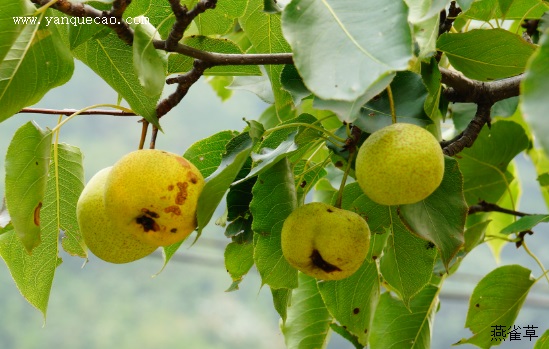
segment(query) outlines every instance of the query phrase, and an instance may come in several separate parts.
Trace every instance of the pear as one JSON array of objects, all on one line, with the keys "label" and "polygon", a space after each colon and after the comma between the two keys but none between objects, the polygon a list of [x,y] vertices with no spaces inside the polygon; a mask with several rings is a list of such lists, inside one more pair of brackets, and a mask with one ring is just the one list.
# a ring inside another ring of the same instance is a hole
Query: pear
[{"label": "pear", "polygon": [[358,214],[323,203],[313,202],[302,206],[293,211],[284,222],[281,235],[282,252],[289,264],[307,275],[323,280],[339,280],[350,276],[358,270],[365,260],[370,244],[370,229],[365,220]]},{"label": "pear", "polygon": [[442,180],[444,172],[444,157],[441,147],[435,137],[426,130],[416,125],[404,123],[396,123],[381,129],[371,134],[361,146],[357,155],[355,169],[357,181],[364,192],[370,199],[379,204],[386,205],[396,205],[416,203],[428,197],[438,188]]},{"label": "pear", "polygon": [[182,241],[196,229],[197,225],[196,212],[198,199],[204,185],[204,178],[196,167],[186,159],[174,153],[153,149],[130,152],[113,165],[105,186],[105,205],[106,213],[115,228],[125,234],[132,234],[141,241],[156,246],[166,246]]},{"label": "pear", "polygon": [[95,174],[90,180],[82,192],[77,203],[77,218],[80,230],[84,240],[91,252],[102,260],[113,263],[125,263],[134,261],[144,257],[152,253],[157,247],[142,242],[136,239],[133,234],[123,234],[113,228],[105,213],[104,202],[103,198],[106,179],[112,168],[108,167]]}]

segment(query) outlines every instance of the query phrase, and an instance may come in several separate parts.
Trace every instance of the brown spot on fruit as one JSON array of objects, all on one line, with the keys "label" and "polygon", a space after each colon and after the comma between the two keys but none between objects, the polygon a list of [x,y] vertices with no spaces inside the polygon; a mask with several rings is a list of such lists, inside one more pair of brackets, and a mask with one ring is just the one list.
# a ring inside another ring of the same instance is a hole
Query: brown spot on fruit
[{"label": "brown spot on fruit", "polygon": [[169,185],[168,188],[169,191],[171,191],[175,188],[174,187],[173,185]]},{"label": "brown spot on fruit", "polygon": [[318,250],[314,249],[310,257],[314,265],[319,268],[328,273],[331,273],[337,271],[341,271],[341,269],[329,263],[323,259]]},{"label": "brown spot on fruit", "polygon": [[172,213],[176,215],[181,215],[181,211],[179,207],[180,206],[173,205],[172,206],[166,207],[164,210],[164,212],[168,213]]},{"label": "brown spot on fruit", "polygon": [[192,183],[195,184],[198,182],[198,177],[196,176],[197,175],[191,172],[188,172],[187,175],[188,180]]},{"label": "brown spot on fruit", "polygon": [[179,163],[184,167],[186,168],[190,168],[190,164],[189,163],[186,159],[179,157],[176,158]]},{"label": "brown spot on fruit", "polygon": [[159,214],[153,211],[148,210],[147,208],[144,208],[140,210],[146,215],[152,218],[158,218],[160,217]]},{"label": "brown spot on fruit", "polygon": [[177,232],[177,228],[173,228],[169,231],[172,233],[176,233]]},{"label": "brown spot on fruit", "polygon": [[355,314],[355,315],[359,313],[360,311],[360,309],[358,308],[354,308],[353,310],[353,314]]},{"label": "brown spot on fruit", "polygon": [[327,211],[328,212],[330,213],[334,212],[332,209],[328,208]]},{"label": "brown spot on fruit", "polygon": [[141,215],[136,218],[136,223],[142,226],[144,231],[146,232],[153,231],[157,231],[161,229],[154,219],[146,215]]},{"label": "brown spot on fruit", "polygon": [[188,183],[186,182],[178,182],[177,185],[179,191],[176,196],[175,201],[176,204],[179,205],[185,204],[184,203],[187,197],[187,191]]},{"label": "brown spot on fruit", "polygon": [[42,206],[42,202],[39,202],[34,211],[34,224],[37,226],[41,225],[40,224],[40,210]]}]

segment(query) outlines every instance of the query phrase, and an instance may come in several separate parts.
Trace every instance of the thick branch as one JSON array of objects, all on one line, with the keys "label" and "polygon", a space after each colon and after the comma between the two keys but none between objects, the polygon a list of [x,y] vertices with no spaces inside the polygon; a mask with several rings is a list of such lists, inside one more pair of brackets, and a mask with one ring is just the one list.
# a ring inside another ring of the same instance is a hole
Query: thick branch
[{"label": "thick branch", "polygon": [[440,14],[439,35],[439,36],[444,33],[449,31],[451,28],[456,17],[462,12],[461,8],[457,7],[455,1],[452,1],[449,8],[448,13],[448,15],[446,14],[446,10],[442,10]]},{"label": "thick branch", "polygon": [[472,214],[482,212],[496,212],[503,213],[520,217],[529,216],[530,214],[517,211],[503,208],[495,204],[487,202],[483,200],[478,203],[478,204],[470,206],[468,214]]},{"label": "thick branch", "polygon": [[445,97],[451,102],[472,103],[478,103],[493,104],[498,101],[519,95],[520,91],[519,88],[524,74],[522,74],[509,78],[488,82],[484,82],[470,79],[455,71],[440,67],[442,78],[441,82],[448,86],[443,92]]},{"label": "thick branch", "polygon": [[[78,110],[72,109],[64,109],[60,110],[56,109],[36,108],[25,108],[21,110],[20,109],[19,113],[34,113],[39,114],[62,115],[69,116],[79,111]],[[90,110],[78,113],[81,115],[100,115],[123,116],[136,116],[136,114],[122,111],[114,110],[103,110],[97,109],[95,110]]]},{"label": "thick branch", "polygon": [[490,118],[491,104],[480,103],[478,104],[476,113],[474,117],[463,132],[450,143],[443,145],[443,153],[449,156],[453,156],[457,154],[467,147],[471,147],[474,143],[485,124],[490,124]]}]

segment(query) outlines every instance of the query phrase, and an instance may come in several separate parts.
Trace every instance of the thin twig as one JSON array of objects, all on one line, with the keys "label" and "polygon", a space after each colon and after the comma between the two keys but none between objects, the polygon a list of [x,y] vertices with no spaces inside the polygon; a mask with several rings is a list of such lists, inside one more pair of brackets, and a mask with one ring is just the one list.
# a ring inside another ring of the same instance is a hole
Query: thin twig
[{"label": "thin twig", "polygon": [[139,145],[138,149],[140,150],[143,149],[147,133],[148,129],[149,123],[147,120],[143,119],[141,120],[142,124],[142,130]]},{"label": "thin twig", "polygon": [[508,209],[498,206],[497,204],[489,203],[483,200],[478,203],[478,204],[470,206],[468,213],[469,215],[481,212],[496,212],[503,213],[520,217],[528,216],[532,214]]}]

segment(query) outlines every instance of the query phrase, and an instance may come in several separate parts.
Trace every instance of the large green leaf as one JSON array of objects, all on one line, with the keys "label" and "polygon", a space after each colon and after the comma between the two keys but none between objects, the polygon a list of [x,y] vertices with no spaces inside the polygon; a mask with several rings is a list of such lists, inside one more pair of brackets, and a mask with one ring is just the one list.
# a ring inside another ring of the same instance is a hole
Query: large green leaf
[{"label": "large green leaf", "polygon": [[375,313],[370,341],[370,349],[377,349],[394,348],[419,349],[430,348],[430,344],[432,335],[434,317],[439,303],[438,298],[438,288],[430,285],[423,290],[410,302],[409,307],[405,306],[402,301],[395,298],[388,292],[384,293],[381,298]]},{"label": "large green leaf", "polygon": [[32,13],[33,9],[27,0],[16,0],[12,1],[6,1],[0,4],[0,63],[6,55],[24,27],[24,24],[36,19],[36,18],[29,16]]},{"label": "large green leaf", "polygon": [[358,338],[359,342],[365,346],[368,342],[368,337],[371,332],[372,321],[376,306],[378,302],[380,293],[380,283],[376,262],[368,261],[363,264],[361,268],[351,276],[342,280],[321,282],[317,284],[325,304],[331,315],[349,332]]},{"label": "large green leaf", "polygon": [[307,87],[316,95],[323,99],[331,99],[352,101],[364,94],[369,87],[382,77],[396,70],[405,70],[412,55],[412,46],[410,30],[407,20],[408,12],[403,1],[352,0],[348,1],[320,0],[297,0],[291,2],[283,11],[283,33],[293,49],[295,64]]},{"label": "large green leaf", "polygon": [[[55,25],[47,26],[47,22],[44,18],[45,14],[51,15],[50,10],[37,17],[24,17],[37,19],[35,24],[27,24],[21,29],[13,23],[13,18],[9,18],[12,22],[12,26],[8,29],[8,33],[15,33],[17,39],[11,43],[0,42],[0,50],[6,50],[6,45],[11,45],[8,52],[3,52],[4,56],[0,61],[0,106],[0,122],[12,116],[22,108],[36,103],[50,90],[67,82],[72,75],[74,68],[74,62],[71,53],[63,43]],[[9,11],[9,6],[0,5],[0,14],[3,6]]]},{"label": "large green leaf", "polygon": [[225,265],[227,271],[230,275],[233,281],[233,282],[229,290],[234,290],[238,289],[238,285],[242,280],[243,276],[246,275],[253,265],[254,262],[253,257],[253,243],[238,243],[232,242],[227,245],[224,253]]},{"label": "large green leaf", "polygon": [[544,222],[549,222],[549,215],[535,214],[537,215],[525,216],[520,218],[520,219],[504,228],[500,233],[506,235],[510,234],[517,233],[530,230],[538,224]]},{"label": "large green leaf", "polygon": [[214,173],[221,163],[223,155],[226,150],[226,146],[230,140],[238,135],[238,132],[227,130],[226,131],[222,131],[196,142],[187,149],[183,155],[184,157],[196,166],[204,177],[208,177],[213,173]]},{"label": "large green leaf", "polygon": [[231,140],[226,146],[226,151],[217,170],[206,179],[206,183],[198,201],[197,211],[198,229],[198,235],[208,223],[229,187],[236,177],[249,156],[252,149],[253,143],[248,133],[242,133]]},{"label": "large green leaf", "polygon": [[397,213],[396,207],[388,207],[387,211],[392,224],[390,225],[391,234],[388,238],[384,253],[380,261],[380,270],[389,287],[400,295],[405,305],[408,306],[411,299],[415,296],[427,285],[431,278],[436,258],[437,252],[432,243],[412,235],[401,222]]},{"label": "large green leaf", "polygon": [[282,325],[282,329],[285,339],[287,349],[322,349],[326,347],[327,343],[330,326],[332,319],[323,302],[315,281],[317,280],[300,272],[299,277],[299,288],[295,289],[292,295],[292,303],[288,310],[288,316],[286,322]]},{"label": "large green leaf", "polygon": [[399,212],[403,220],[410,229],[419,236],[426,240],[433,242],[438,249],[443,262],[446,268],[452,259],[460,249],[464,242],[464,229],[468,208],[463,195],[463,179],[456,160],[445,156],[445,170],[444,177],[440,186],[436,189],[434,193],[424,200],[414,204],[400,206]]},{"label": "large green leaf", "polygon": [[[531,276],[531,271],[519,265],[508,265],[497,268],[484,277],[476,286],[469,302],[469,308],[465,325],[473,332],[473,336],[467,339],[462,339],[457,344],[473,344],[482,348],[488,348],[499,343],[493,340],[493,336],[494,326],[500,326],[504,329],[511,328],[531,288],[535,281]],[[505,331],[505,336],[507,336],[507,331]]]},{"label": "large green leaf", "polygon": [[[290,47],[282,35],[280,14],[268,14],[263,11],[264,4],[262,0],[249,0],[247,8],[243,16],[239,19],[239,23],[252,44],[252,52],[259,53],[276,53],[291,52]],[[282,88],[281,75],[283,69],[283,65],[269,65],[265,67],[270,80],[275,99],[275,104],[278,110],[292,102],[291,96],[287,91]]]},{"label": "large green leaf", "polygon": [[437,42],[437,49],[446,54],[452,66],[470,78],[483,81],[495,80],[520,74],[524,71],[529,58],[535,50],[535,45],[528,43],[519,36],[504,29],[493,29],[487,30],[478,29],[463,33],[446,33],[440,36]]},{"label": "large green leaf", "polygon": [[546,330],[542,336],[537,340],[535,345],[533,349],[548,349],[549,347],[549,330]]},{"label": "large green leaf", "polygon": [[156,28],[149,23],[141,23],[134,26],[134,37],[132,46],[133,50],[133,64],[144,92],[149,97],[159,96],[162,93],[165,82],[167,59],[167,54],[163,51],[157,51],[152,43],[153,39],[161,39],[155,32]]},{"label": "large green leaf", "polygon": [[297,271],[287,262],[282,253],[281,244],[281,232],[284,221],[297,205],[295,183],[289,160],[285,159],[278,162],[267,171],[260,175],[253,189],[253,197],[250,207],[253,218],[252,228],[254,232],[254,259],[263,283],[275,288],[297,288]]},{"label": "large green leaf", "polygon": [[509,20],[513,19],[518,20],[523,20],[524,18],[533,19],[539,18],[549,9],[549,5],[542,0],[482,0],[478,1],[474,1],[469,9],[460,16],[483,21],[488,21],[495,18],[504,18]]},{"label": "large green leaf", "polygon": [[497,202],[511,183],[513,176],[507,169],[509,163],[515,156],[528,147],[529,141],[522,127],[517,123],[509,121],[499,121],[494,123],[490,129],[485,126],[472,147],[462,151],[458,159],[459,166],[464,178],[464,193],[468,205],[473,205],[482,200],[489,202]]},{"label": "large green leaf", "polygon": [[[54,177],[54,184],[47,187],[46,198],[52,198],[51,207],[43,207],[41,214],[41,220],[48,222],[52,222],[53,226],[51,230],[56,229],[61,232],[62,236],[61,242],[63,249],[71,255],[78,256],[83,258],[87,258],[87,250],[79,228],[76,216],[76,207],[80,194],[84,188],[84,171],[82,163],[83,158],[82,154],[78,148],[67,144],[62,143],[57,145],[57,150],[53,149],[52,155],[52,159],[49,172],[50,180]],[[44,225],[43,229],[50,229]]]},{"label": "large green leaf", "polygon": [[[203,51],[233,54],[243,54],[244,52],[233,42],[227,39],[219,39],[202,36],[193,36],[184,38],[183,43],[187,45]],[[205,71],[204,75],[231,76],[261,75],[260,67],[253,65],[224,65],[210,68]],[[192,69],[194,60],[193,58],[179,54],[170,54],[169,59],[168,74],[187,72]]]},{"label": "large green leaf", "polygon": [[543,148],[546,154],[549,154],[549,124],[547,121],[547,111],[549,107],[549,101],[546,97],[546,92],[549,87],[549,66],[547,62],[549,59],[549,29],[542,37],[540,41],[540,46],[528,63],[525,75],[521,85],[521,108],[524,116],[530,126],[532,131]]},{"label": "large green leaf", "polygon": [[[424,126],[432,124],[432,120],[426,115],[424,108],[425,101],[428,93],[420,75],[409,71],[398,72],[390,84],[393,96],[393,101],[398,122],[412,123],[417,125]],[[391,124],[392,120],[390,102],[387,91],[384,91],[364,105],[360,110],[360,115],[354,123],[364,131],[372,133]]]},{"label": "large green leaf", "polygon": [[31,121],[18,128],[7,150],[5,166],[6,203],[16,235],[29,253],[39,244],[41,228],[40,212],[44,202],[49,168],[51,139],[52,139],[51,131],[45,131]]},{"label": "large green leaf", "polygon": [[142,116],[153,125],[159,126],[158,119],[156,113],[156,104],[160,97],[160,93],[154,96],[148,96],[139,81],[138,75],[134,69],[133,58],[133,51],[132,47],[122,42],[114,32],[111,32],[107,35],[89,40],[74,49],[72,54],[87,65],[127,101],[133,111]]}]

